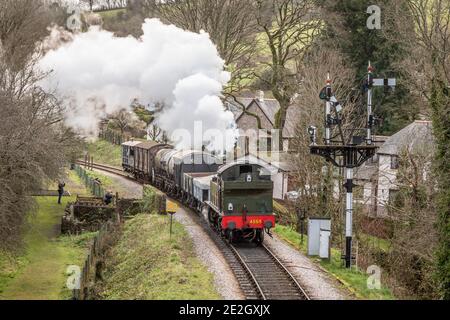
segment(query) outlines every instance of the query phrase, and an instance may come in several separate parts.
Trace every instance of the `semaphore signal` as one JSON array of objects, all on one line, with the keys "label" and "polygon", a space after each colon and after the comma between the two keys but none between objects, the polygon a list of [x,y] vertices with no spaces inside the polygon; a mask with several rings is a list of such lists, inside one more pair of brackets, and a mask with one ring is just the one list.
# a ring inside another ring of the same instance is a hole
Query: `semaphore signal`
[{"label": "semaphore signal", "polygon": [[[373,72],[374,70],[369,61],[367,81],[364,86],[367,92],[367,134],[366,139],[359,137],[353,136],[346,140],[341,127],[341,118],[340,114],[342,107],[333,93],[330,75],[327,76],[326,86],[320,93],[320,98],[325,101],[325,132],[324,145],[317,145],[317,128],[313,126],[308,127],[308,132],[311,138],[311,143],[310,148],[311,154],[323,157],[337,167],[345,168],[345,175],[346,181],[344,185],[346,192],[345,223],[345,235],[346,239],[345,254],[344,258],[346,267],[351,269],[352,259],[353,209],[353,189],[355,185],[353,183],[354,169],[361,166],[364,162],[371,158],[375,155],[377,148],[373,143],[373,132],[374,120],[372,100],[372,93],[373,87],[383,86],[388,87],[393,87],[397,84],[395,79],[373,79]],[[338,134],[333,139],[331,133],[336,126],[338,129]]]}]

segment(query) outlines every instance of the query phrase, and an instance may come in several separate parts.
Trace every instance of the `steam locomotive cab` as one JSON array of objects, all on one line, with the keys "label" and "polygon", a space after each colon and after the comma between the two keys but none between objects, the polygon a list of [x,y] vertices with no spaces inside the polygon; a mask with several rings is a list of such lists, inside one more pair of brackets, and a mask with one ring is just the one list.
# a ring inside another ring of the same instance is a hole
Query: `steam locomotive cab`
[{"label": "steam locomotive cab", "polygon": [[219,169],[217,176],[212,179],[211,184],[211,201],[207,203],[209,207],[208,217],[210,222],[228,238],[230,242],[245,240],[259,243],[263,242],[264,236],[264,231],[269,232],[275,225],[275,217],[273,213],[273,183],[269,172],[260,165],[242,162],[242,163],[237,162],[225,166]]}]

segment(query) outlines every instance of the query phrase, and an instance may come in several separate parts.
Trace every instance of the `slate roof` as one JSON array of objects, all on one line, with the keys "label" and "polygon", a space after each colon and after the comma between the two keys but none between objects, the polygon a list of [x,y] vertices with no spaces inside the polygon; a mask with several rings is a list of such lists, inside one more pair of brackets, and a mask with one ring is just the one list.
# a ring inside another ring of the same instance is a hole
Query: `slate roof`
[{"label": "slate roof", "polygon": [[[268,99],[266,98],[262,101],[256,98],[241,97],[237,97],[238,101],[244,104],[248,108],[251,104],[255,103],[257,106],[264,114],[271,124],[272,128],[264,128],[267,129],[272,129],[275,124],[275,116],[280,108],[278,101],[274,99]],[[298,119],[300,115],[300,110],[298,105],[291,105],[288,109],[285,126],[283,132],[283,138],[293,138],[295,135],[295,128],[298,122]],[[234,101],[227,99],[227,107],[234,115],[235,120],[238,121],[243,114],[241,107],[236,105]]]},{"label": "slate roof", "polygon": [[257,105],[263,112],[272,125],[273,126],[275,122],[275,116],[280,107],[278,101],[274,99],[264,99],[263,101],[257,100],[259,99],[254,99],[253,102],[257,104]]},{"label": "slate roof", "polygon": [[386,140],[382,147],[378,150],[378,154],[394,155],[398,155],[401,150],[406,147],[414,148],[415,146],[422,145],[432,145],[434,141],[432,130],[432,125],[431,121],[415,121]]},{"label": "slate roof", "polygon": [[[429,121],[415,121],[397,133],[390,137],[380,136],[374,136],[375,140],[380,142],[375,144],[380,145],[380,149],[378,149],[377,154],[392,155],[397,155],[405,147],[413,148],[416,146],[430,145],[434,143],[432,131],[432,123]],[[355,179],[360,180],[371,180],[377,172],[378,168],[376,164],[372,163],[366,163],[355,170]]]},{"label": "slate roof", "polygon": [[[233,99],[229,98],[226,100],[227,104],[226,105],[227,109],[233,113],[235,120],[237,120],[243,113],[242,106],[236,103]],[[254,99],[255,98],[240,97],[235,98],[246,107],[248,107]]]}]

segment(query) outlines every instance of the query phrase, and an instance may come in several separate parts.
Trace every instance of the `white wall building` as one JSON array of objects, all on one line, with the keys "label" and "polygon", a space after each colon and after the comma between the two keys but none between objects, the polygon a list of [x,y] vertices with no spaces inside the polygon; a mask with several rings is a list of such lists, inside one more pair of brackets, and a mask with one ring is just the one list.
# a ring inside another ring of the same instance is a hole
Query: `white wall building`
[{"label": "white wall building", "polygon": [[397,133],[390,137],[383,143],[375,156],[360,168],[356,172],[355,182],[362,188],[361,196],[358,201],[366,206],[370,215],[374,217],[386,217],[388,214],[387,207],[398,191],[397,179],[397,175],[399,167],[399,155],[405,148],[414,149],[415,146],[429,145],[433,144],[432,123],[429,121],[415,121]]}]

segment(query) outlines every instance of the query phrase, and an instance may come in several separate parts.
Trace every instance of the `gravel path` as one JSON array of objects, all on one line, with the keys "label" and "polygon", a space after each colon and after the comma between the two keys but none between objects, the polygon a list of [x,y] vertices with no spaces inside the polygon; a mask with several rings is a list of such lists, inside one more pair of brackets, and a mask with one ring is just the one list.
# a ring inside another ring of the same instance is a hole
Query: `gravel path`
[{"label": "gravel path", "polygon": [[266,235],[264,242],[293,275],[308,294],[312,300],[340,300],[351,299],[346,289],[336,280],[332,278],[307,257],[300,252],[281,240],[275,234],[272,239]]},{"label": "gravel path", "polygon": [[187,212],[184,208],[180,208],[178,212],[174,216],[176,220],[184,225],[191,238],[192,239],[197,256],[214,276],[214,282],[217,292],[226,300],[242,300],[245,298],[233,273],[223,256],[215,244],[197,223],[191,213]]},{"label": "gravel path", "polygon": [[94,169],[94,171],[99,173],[110,178],[113,182],[115,186],[113,189],[114,192],[118,192],[120,198],[133,199],[141,199],[143,195],[143,187],[141,184],[131,181],[127,179],[110,173],[102,170]]}]

